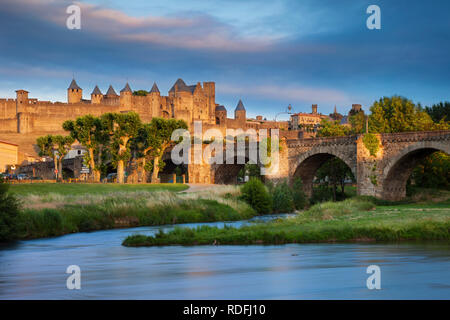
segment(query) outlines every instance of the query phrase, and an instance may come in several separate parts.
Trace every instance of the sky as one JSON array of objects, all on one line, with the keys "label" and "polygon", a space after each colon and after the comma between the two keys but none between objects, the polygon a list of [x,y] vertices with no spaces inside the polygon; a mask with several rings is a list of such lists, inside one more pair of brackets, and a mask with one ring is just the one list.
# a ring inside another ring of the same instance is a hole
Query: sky
[{"label": "sky", "polygon": [[[77,1],[55,0],[1,0],[0,15],[0,98],[15,98],[15,90],[22,89],[30,91],[30,97],[53,101],[66,101],[66,91],[73,75],[87,100],[96,84],[104,94],[111,83],[118,93],[128,81],[133,90],[149,90],[155,81],[164,96],[179,77],[189,84],[213,80],[216,84],[216,103],[225,105],[230,116],[241,98],[250,117],[261,115],[271,120],[291,103],[294,112],[310,112],[312,104],[318,104],[320,113],[330,114],[336,105],[338,112],[347,113],[353,103],[360,103],[366,111],[377,100],[384,96],[401,95],[425,106],[450,100],[450,1],[380,0],[97,0]],[[67,7],[74,4],[81,8],[81,30],[71,30],[66,27]],[[369,30],[366,25],[368,5],[379,5],[381,12],[381,30]],[[287,114],[279,114],[278,119],[288,118]]]}]

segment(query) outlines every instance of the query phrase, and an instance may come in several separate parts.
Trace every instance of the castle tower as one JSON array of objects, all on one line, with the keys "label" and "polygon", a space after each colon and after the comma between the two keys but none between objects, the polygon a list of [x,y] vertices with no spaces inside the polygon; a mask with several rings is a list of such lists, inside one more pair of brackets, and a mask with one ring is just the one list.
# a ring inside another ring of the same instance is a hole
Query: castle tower
[{"label": "castle tower", "polygon": [[318,108],[317,104],[313,104],[312,107],[312,114],[317,114],[318,112]]},{"label": "castle tower", "polygon": [[203,89],[207,99],[207,105],[209,117],[210,122],[213,123],[215,122],[215,112],[216,108],[215,97],[215,82],[203,82]]},{"label": "castle tower", "polygon": [[244,125],[246,121],[246,111],[244,106],[241,100],[240,99],[234,111],[235,117],[235,119],[239,121],[242,125]]},{"label": "castle tower", "polygon": [[113,89],[112,85],[110,85],[106,93],[106,97],[109,98],[117,98],[118,96],[114,89]]},{"label": "castle tower", "polygon": [[22,90],[16,90],[16,114],[24,111],[24,106],[28,105],[29,101],[28,94],[30,92],[20,89]]},{"label": "castle tower", "polygon": [[227,111],[225,107],[222,105],[217,105],[215,108],[215,123],[216,125],[225,126],[226,124],[227,115]]},{"label": "castle tower", "polygon": [[82,99],[82,90],[77,84],[75,80],[76,79],[73,79],[68,89],[67,88],[68,99],[68,103],[79,103]]},{"label": "castle tower", "polygon": [[152,117],[160,117],[161,102],[160,91],[155,81],[148,95],[147,96],[150,101],[151,110],[150,112]]},{"label": "castle tower", "polygon": [[91,103],[94,104],[100,104],[103,97],[103,95],[101,91],[100,90],[97,85],[96,85],[92,93],[91,94]]},{"label": "castle tower", "polygon": [[155,81],[149,93],[151,94],[155,94],[159,96],[160,94],[159,88],[158,87],[156,83]]},{"label": "castle tower", "polygon": [[128,83],[128,81],[125,86],[120,92],[120,105],[121,107],[130,108],[132,105],[132,91]]}]

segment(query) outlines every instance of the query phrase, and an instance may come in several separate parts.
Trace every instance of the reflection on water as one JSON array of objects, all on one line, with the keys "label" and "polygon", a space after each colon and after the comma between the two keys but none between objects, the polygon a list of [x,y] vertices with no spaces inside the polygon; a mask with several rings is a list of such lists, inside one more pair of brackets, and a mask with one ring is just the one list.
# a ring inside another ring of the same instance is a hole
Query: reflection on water
[{"label": "reflection on water", "polygon": [[[169,230],[172,226],[108,230],[89,233],[78,233],[55,238],[23,241],[0,248],[0,299],[7,299],[321,299],[450,299],[450,251],[448,243],[392,244],[316,244],[268,246],[179,246],[128,248],[120,245],[124,238],[132,233],[153,234],[160,229]],[[372,264],[380,265],[382,290],[367,290],[366,285],[366,267]],[[81,290],[66,290],[66,267],[73,264],[81,266]],[[230,222],[226,225],[240,226],[249,222]],[[223,227],[223,222],[206,224]],[[182,226],[194,227],[200,224],[187,224]],[[266,220],[275,216],[261,218]]]}]

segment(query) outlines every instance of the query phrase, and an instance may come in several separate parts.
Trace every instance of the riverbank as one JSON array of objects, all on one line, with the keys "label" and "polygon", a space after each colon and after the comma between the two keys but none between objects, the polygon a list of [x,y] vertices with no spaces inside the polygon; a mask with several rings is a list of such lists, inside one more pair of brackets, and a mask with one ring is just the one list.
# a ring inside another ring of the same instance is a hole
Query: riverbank
[{"label": "riverbank", "polygon": [[152,189],[151,185],[146,185],[140,190],[139,185],[131,186],[127,191],[126,185],[116,191],[109,191],[110,185],[96,185],[97,191],[105,186],[104,192],[82,192],[68,193],[65,185],[59,185],[61,189],[57,190],[58,185],[52,185],[56,192],[42,193],[31,193],[24,194],[12,187],[12,192],[16,194],[21,203],[21,210],[19,216],[19,239],[26,239],[56,236],[72,233],[118,228],[199,222],[232,221],[249,219],[257,214],[245,203],[238,200],[239,188],[234,186],[217,187],[212,190],[188,193],[182,192],[173,192],[187,189],[182,185],[158,185],[159,189]]},{"label": "riverbank", "polygon": [[222,228],[203,226],[194,229],[184,228],[176,228],[168,233],[160,232],[154,236],[134,235],[128,237],[123,241],[124,246],[196,245],[224,244],[237,245],[303,243],[326,242],[349,242],[423,240],[450,240],[450,193],[445,191],[446,200],[435,202],[431,201],[399,204],[385,203],[366,197],[356,197],[339,202],[329,202],[318,204],[292,218],[284,219],[266,223],[260,223],[239,228],[228,227]]}]

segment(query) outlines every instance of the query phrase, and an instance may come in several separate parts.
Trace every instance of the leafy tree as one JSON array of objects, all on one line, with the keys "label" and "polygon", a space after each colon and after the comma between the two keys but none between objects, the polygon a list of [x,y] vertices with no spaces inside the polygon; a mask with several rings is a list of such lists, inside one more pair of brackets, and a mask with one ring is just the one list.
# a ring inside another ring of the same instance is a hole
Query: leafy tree
[{"label": "leafy tree", "polygon": [[169,119],[157,118],[153,118],[150,124],[156,132],[155,139],[153,143],[153,147],[151,153],[153,157],[153,162],[152,183],[156,183],[158,180],[158,176],[159,172],[164,166],[164,162],[160,161],[166,150],[173,145],[178,142],[171,139],[172,133],[177,129],[188,129],[187,124],[182,120]]},{"label": "leafy tree", "polygon": [[[63,123],[63,129],[70,132],[71,137],[77,140],[79,143],[87,148],[88,152],[87,156],[85,158],[90,168],[93,179],[96,183],[100,181],[100,165],[103,146],[106,144],[109,137],[104,133],[106,133],[99,118],[89,115],[78,117],[75,121],[71,120],[68,120]],[[97,154],[98,161],[94,156]]]},{"label": "leafy tree", "polygon": [[145,172],[149,172],[153,170],[153,165],[151,161],[147,161],[153,159],[154,155],[153,151],[157,149],[159,141],[157,138],[158,134],[157,127],[155,124],[157,122],[151,122],[143,125],[139,128],[137,136],[133,140],[131,145],[131,149],[132,149],[136,159],[139,173],[142,178],[141,182],[146,182],[147,178]]},{"label": "leafy tree", "polygon": [[349,120],[352,129],[352,133],[358,134],[365,133],[366,129],[366,117],[363,111],[361,111],[357,112],[353,111],[353,115],[350,115]]},{"label": "leafy tree", "polygon": [[125,162],[129,160],[131,156],[130,145],[131,140],[136,137],[142,124],[139,115],[133,111],[128,113],[107,113],[101,116],[102,124],[110,135],[112,142],[111,147],[111,151],[114,163],[117,168],[117,183],[124,183],[124,167]]},{"label": "leafy tree", "polygon": [[374,133],[388,133],[414,131],[423,131],[435,129],[435,125],[430,116],[419,107],[415,105],[412,101],[402,97],[396,96],[391,97],[385,97],[376,102],[370,107],[371,113],[369,120],[369,132]]},{"label": "leafy tree", "polygon": [[52,157],[54,162],[54,168],[56,179],[62,179],[62,163],[63,159],[70,149],[72,144],[73,144],[74,140],[71,136],[51,135],[43,136],[37,139],[37,145],[39,149],[39,155],[43,157],[43,156]]},{"label": "leafy tree", "polygon": [[241,198],[245,201],[257,212],[261,214],[266,214],[272,212],[272,199],[270,195],[264,185],[259,179],[255,178],[251,178],[249,181],[244,184],[241,188]]},{"label": "leafy tree", "polygon": [[316,172],[316,178],[321,182],[331,186],[333,194],[333,200],[336,201],[337,199],[337,187],[340,186],[341,188],[341,193],[345,195],[345,187],[346,181],[350,180],[354,181],[355,179],[349,167],[341,159],[334,157],[325,162]]},{"label": "leafy tree", "polygon": [[294,202],[292,191],[289,187],[285,181],[281,183],[278,183],[275,187],[273,193],[273,212],[279,212],[288,213],[294,211],[295,207]]},{"label": "leafy tree", "polygon": [[0,242],[3,242],[13,240],[17,238],[19,230],[19,212],[20,206],[19,202],[14,195],[8,192],[9,185],[5,183],[0,176]]},{"label": "leafy tree", "polygon": [[57,179],[56,174],[58,168],[57,164],[57,156],[55,152],[54,147],[53,137],[52,135],[48,135],[46,136],[38,137],[36,143],[39,149],[39,156],[44,157],[49,157],[53,158],[54,163],[54,167],[55,179],[56,177]]},{"label": "leafy tree", "polygon": [[437,123],[443,120],[446,121],[450,121],[450,102],[446,101],[447,102],[441,102],[437,104],[435,104],[430,107],[425,107],[425,111],[429,114],[433,121]]},{"label": "leafy tree", "polygon": [[58,179],[62,179],[63,178],[62,171],[62,163],[64,158],[70,150],[71,146],[74,142],[74,141],[73,137],[69,136],[55,135],[57,136],[53,136],[54,147],[57,153],[58,167]]},{"label": "leafy tree", "polygon": [[134,91],[133,94],[133,95],[138,96],[146,96],[148,93],[148,91],[144,90],[136,90],[138,91]]},{"label": "leafy tree", "polygon": [[450,156],[442,152],[435,152],[429,156],[424,159],[413,171],[411,177],[414,182],[417,186],[432,188],[437,188],[450,189]]},{"label": "leafy tree", "polygon": [[323,119],[321,122],[319,131],[317,133],[317,137],[322,137],[345,136],[351,134],[351,130],[349,127],[341,125],[339,121],[331,121],[327,119]]},{"label": "leafy tree", "polygon": [[308,200],[303,190],[303,183],[301,179],[302,178],[296,178],[292,186],[292,194],[295,208],[298,210],[305,208],[308,204]]}]

